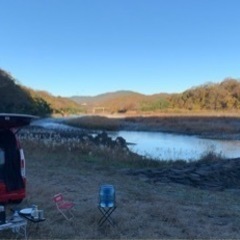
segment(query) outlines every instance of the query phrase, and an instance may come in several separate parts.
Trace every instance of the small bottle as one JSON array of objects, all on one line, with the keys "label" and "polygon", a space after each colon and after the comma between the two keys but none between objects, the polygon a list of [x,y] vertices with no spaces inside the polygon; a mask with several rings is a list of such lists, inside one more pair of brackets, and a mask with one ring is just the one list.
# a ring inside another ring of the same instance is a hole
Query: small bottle
[{"label": "small bottle", "polygon": [[33,205],[32,208],[31,216],[35,219],[39,218],[38,217],[38,209],[37,205]]}]

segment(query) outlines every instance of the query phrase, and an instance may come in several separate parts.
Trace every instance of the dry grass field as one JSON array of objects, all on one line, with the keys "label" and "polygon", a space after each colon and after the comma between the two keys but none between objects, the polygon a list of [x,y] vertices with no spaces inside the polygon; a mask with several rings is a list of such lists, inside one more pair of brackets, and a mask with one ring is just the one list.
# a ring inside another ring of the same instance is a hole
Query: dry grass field
[{"label": "dry grass field", "polygon": [[[33,226],[28,225],[29,239],[240,239],[240,189],[225,189],[221,191],[211,190],[206,190],[174,183],[154,183],[142,176],[135,176],[127,174],[129,169],[144,168],[144,164],[139,162],[126,152],[112,151],[101,147],[97,149],[84,148],[76,143],[73,147],[67,143],[55,144],[52,140],[30,139],[32,140],[20,139],[25,152],[26,162],[27,188],[27,197],[20,205],[7,205],[7,214],[10,215],[10,207],[24,208],[36,204],[39,209],[43,209],[46,220],[40,224],[38,230]],[[97,207],[99,186],[105,183],[113,184],[116,189],[117,208],[112,217],[117,224],[113,227],[107,223],[99,228],[98,221],[101,216]],[[74,220],[67,222],[57,210],[52,200],[53,195],[60,192],[75,203]],[[15,239],[15,235],[8,231],[0,231],[0,239]],[[234,118],[223,122],[227,130],[234,127],[229,125],[229,120],[238,127],[238,119]],[[146,162],[145,166],[154,168],[154,164]],[[210,121],[209,125],[220,127],[221,123],[215,124]],[[152,124],[159,122],[164,123],[158,119],[152,119]],[[168,124],[172,124],[178,120],[172,119]],[[132,120],[141,122],[146,120],[140,119]],[[186,118],[185,123],[193,121]],[[165,164],[156,164],[157,168]]]},{"label": "dry grass field", "polygon": [[[38,230],[33,225],[29,231],[29,239],[235,239],[240,239],[240,190],[235,189],[221,191],[203,190],[178,184],[168,183],[160,183],[154,184],[141,177],[126,175],[126,169],[139,167],[138,163],[131,163],[131,159],[126,160],[126,153],[100,150],[85,152],[79,147],[72,149],[67,145],[55,146],[49,143],[22,140],[22,144],[25,150],[27,182],[27,197],[22,203],[13,207],[24,208],[36,204],[38,208],[43,209],[47,221],[40,223]],[[97,226],[100,217],[100,213],[97,207],[99,186],[105,183],[113,184],[116,190],[117,209],[112,216],[116,224],[115,228],[106,223],[101,227]],[[52,200],[53,195],[61,191],[67,198],[73,200],[75,204],[75,219],[70,222],[66,221],[56,209]],[[15,239],[15,235],[8,231],[1,231],[0,239]],[[13,205],[7,205],[7,213],[10,214],[10,209]]]}]

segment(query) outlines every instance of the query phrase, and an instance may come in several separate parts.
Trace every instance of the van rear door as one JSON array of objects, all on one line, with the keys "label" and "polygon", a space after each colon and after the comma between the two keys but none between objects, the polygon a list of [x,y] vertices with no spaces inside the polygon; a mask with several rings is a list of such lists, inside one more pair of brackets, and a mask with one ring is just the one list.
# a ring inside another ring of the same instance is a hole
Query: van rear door
[{"label": "van rear door", "polygon": [[25,197],[26,193],[25,185],[26,181],[25,176],[25,161],[22,149],[15,134],[17,129],[29,125],[31,121],[37,118],[36,116],[24,114],[4,113],[0,113],[0,202],[5,203],[11,201],[19,202]]},{"label": "van rear door", "polygon": [[37,119],[37,117],[32,115],[23,114],[7,113],[0,113],[0,129],[6,129],[19,128],[24,126],[29,125],[32,120]]}]

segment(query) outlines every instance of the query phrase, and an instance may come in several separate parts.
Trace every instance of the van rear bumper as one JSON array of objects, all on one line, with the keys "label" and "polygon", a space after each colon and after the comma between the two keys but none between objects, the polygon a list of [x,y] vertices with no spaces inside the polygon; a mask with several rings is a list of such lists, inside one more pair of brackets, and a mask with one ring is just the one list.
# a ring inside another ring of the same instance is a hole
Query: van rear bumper
[{"label": "van rear bumper", "polygon": [[26,196],[26,194],[25,189],[20,190],[6,193],[0,195],[0,203],[5,203],[13,201],[19,201],[23,200]]},{"label": "van rear bumper", "polygon": [[[24,188],[8,192],[7,193],[6,186],[3,182],[0,182],[0,203],[7,203],[13,201],[19,201],[23,200],[26,196],[26,189]],[[24,182],[25,184],[25,181]]]}]

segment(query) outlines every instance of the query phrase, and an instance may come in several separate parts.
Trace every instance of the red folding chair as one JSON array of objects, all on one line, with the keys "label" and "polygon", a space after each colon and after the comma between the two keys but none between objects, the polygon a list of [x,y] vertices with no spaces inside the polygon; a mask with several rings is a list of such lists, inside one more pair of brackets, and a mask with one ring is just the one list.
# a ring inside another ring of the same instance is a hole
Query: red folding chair
[{"label": "red folding chair", "polygon": [[73,218],[74,218],[74,213],[73,215],[72,208],[73,208],[75,204],[74,203],[70,201],[66,201],[61,193],[57,193],[59,194],[54,195],[53,200],[55,203],[58,210],[65,218],[65,219],[69,221],[70,220]]}]

